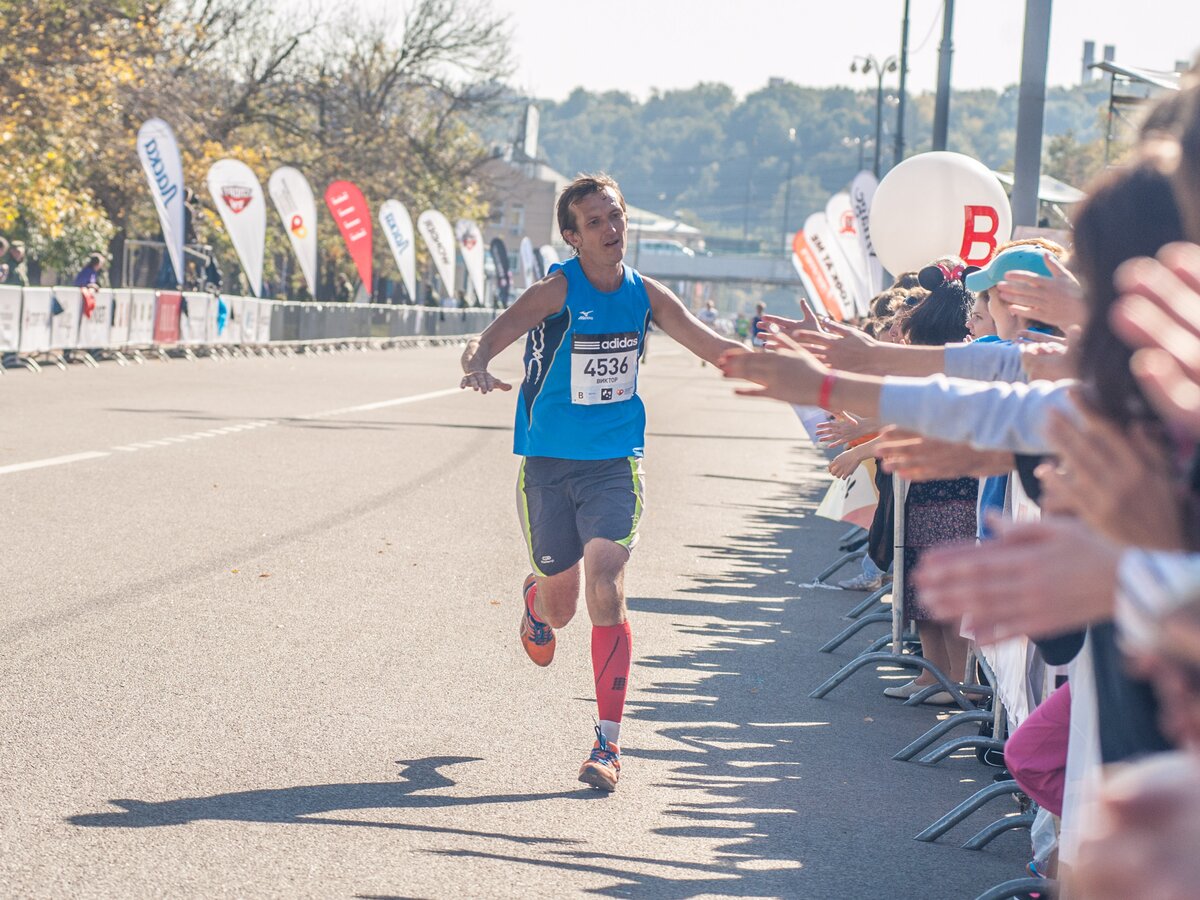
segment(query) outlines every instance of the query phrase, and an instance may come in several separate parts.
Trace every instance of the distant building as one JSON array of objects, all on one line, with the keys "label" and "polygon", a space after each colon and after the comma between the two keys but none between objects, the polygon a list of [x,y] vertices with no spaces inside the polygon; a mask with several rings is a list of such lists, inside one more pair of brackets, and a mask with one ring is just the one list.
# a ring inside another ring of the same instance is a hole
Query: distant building
[{"label": "distant building", "polygon": [[[521,137],[515,146],[497,148],[492,158],[485,162],[481,171],[482,180],[488,187],[484,198],[489,202],[490,215],[482,228],[485,244],[498,237],[513,251],[518,247],[523,237],[528,236],[536,248],[549,243],[564,257],[570,252],[559,234],[555,211],[556,198],[571,179],[523,151],[524,147],[538,147],[536,107],[530,106],[526,112]],[[630,253],[634,253],[638,240],[663,240],[676,241],[692,250],[703,250],[704,244],[702,232],[693,226],[628,204]]]}]

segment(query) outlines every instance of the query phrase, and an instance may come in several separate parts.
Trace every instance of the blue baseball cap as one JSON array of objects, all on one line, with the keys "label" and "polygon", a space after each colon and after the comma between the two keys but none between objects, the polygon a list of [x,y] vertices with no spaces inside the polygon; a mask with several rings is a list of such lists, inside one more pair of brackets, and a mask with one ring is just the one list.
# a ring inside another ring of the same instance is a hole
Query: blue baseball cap
[{"label": "blue baseball cap", "polygon": [[978,292],[990,289],[1005,279],[1010,272],[1023,271],[1046,277],[1053,277],[1047,261],[1050,252],[1040,247],[1022,245],[1009,248],[996,255],[986,266],[966,276],[965,287],[972,292]]}]

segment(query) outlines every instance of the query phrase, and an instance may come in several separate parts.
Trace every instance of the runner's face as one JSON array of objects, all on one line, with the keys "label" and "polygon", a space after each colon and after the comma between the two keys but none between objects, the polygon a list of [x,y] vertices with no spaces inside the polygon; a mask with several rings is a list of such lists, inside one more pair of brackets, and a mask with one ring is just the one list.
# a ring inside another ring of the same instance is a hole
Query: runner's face
[{"label": "runner's face", "polygon": [[599,263],[620,263],[626,251],[627,223],[626,215],[614,193],[609,188],[588,195],[573,204],[576,230],[569,232],[570,242],[580,256]]}]

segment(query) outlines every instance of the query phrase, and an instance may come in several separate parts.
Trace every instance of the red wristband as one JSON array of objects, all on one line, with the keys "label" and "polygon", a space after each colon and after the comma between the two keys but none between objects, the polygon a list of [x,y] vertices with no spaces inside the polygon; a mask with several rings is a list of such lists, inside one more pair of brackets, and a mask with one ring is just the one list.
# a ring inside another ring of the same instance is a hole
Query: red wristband
[{"label": "red wristband", "polygon": [[830,371],[823,378],[819,391],[817,406],[828,411],[830,410],[832,390],[837,379],[834,373]]}]

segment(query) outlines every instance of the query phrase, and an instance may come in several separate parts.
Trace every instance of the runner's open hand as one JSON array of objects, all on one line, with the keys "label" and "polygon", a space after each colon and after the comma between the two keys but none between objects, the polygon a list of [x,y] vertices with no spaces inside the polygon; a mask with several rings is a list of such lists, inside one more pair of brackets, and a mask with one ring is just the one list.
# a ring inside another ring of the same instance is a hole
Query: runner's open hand
[{"label": "runner's open hand", "polygon": [[470,388],[485,394],[493,390],[511,391],[511,385],[493,376],[485,370],[467,373],[462,379],[459,386],[463,389]]}]

